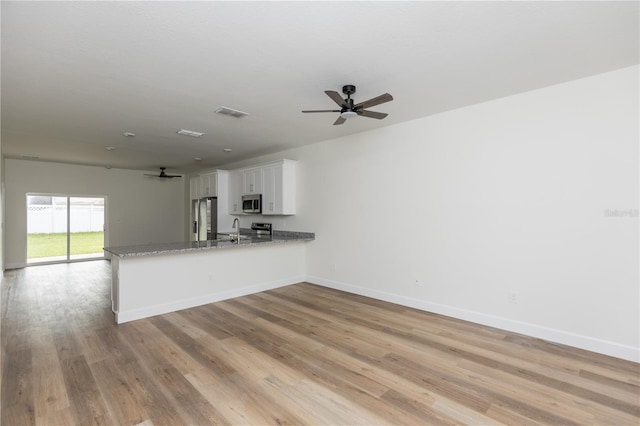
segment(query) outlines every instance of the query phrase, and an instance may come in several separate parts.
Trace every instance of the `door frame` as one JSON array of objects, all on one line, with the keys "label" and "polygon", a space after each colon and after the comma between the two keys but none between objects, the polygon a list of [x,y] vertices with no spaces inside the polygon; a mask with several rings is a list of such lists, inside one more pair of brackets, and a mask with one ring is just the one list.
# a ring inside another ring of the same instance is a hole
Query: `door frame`
[{"label": "door frame", "polygon": [[[32,192],[25,193],[26,215],[25,220],[27,221],[25,228],[27,232],[25,232],[25,250],[24,257],[26,266],[31,266],[51,264],[69,263],[108,259],[105,250],[101,257],[91,257],[76,259],[72,259],[70,253],[70,224],[71,219],[70,198],[101,198],[104,200],[103,223],[103,240],[104,247],[108,247],[108,217],[107,213],[108,209],[108,197],[105,195],[97,195],[52,193]],[[62,197],[67,198],[67,235],[66,240],[67,244],[66,251],[66,259],[41,261],[29,261],[28,255],[28,196]]]}]

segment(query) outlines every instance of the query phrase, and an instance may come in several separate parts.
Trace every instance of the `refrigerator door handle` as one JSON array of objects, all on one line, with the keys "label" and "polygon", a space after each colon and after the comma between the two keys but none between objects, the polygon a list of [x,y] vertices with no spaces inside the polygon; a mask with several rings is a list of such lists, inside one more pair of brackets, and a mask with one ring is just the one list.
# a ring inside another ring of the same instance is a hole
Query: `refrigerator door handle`
[{"label": "refrigerator door handle", "polygon": [[197,234],[198,232],[198,221],[194,221],[193,224],[193,233]]}]

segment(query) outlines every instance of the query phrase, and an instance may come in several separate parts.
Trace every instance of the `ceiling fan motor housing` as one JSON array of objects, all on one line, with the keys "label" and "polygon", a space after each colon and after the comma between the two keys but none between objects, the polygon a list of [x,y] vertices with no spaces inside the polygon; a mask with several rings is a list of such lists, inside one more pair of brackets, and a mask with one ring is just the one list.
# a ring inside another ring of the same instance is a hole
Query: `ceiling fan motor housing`
[{"label": "ceiling fan motor housing", "polygon": [[344,104],[343,110],[352,110],[354,107],[354,100],[349,98],[344,100]]}]

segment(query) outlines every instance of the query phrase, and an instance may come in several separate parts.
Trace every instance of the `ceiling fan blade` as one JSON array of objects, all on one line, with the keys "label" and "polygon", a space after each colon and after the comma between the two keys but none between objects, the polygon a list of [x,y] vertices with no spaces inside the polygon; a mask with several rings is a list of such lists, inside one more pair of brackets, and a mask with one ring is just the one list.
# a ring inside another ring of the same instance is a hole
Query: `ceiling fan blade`
[{"label": "ceiling fan blade", "polygon": [[341,112],[341,110],[303,110],[302,113],[312,113],[329,112]]},{"label": "ceiling fan blade", "polygon": [[393,98],[390,94],[386,93],[384,94],[379,96],[360,103],[355,105],[354,108],[360,109],[364,109],[373,106],[388,102],[392,100],[393,100]]},{"label": "ceiling fan blade", "polygon": [[143,175],[147,176],[164,179],[165,178],[180,178],[183,176],[181,175],[172,175],[166,174],[165,169],[166,171],[166,167],[160,167],[160,173],[158,174],[146,174],[146,173]]},{"label": "ceiling fan blade", "polygon": [[340,106],[342,107],[346,107],[347,106],[342,97],[338,92],[332,91],[325,91],[326,94],[335,102]]},{"label": "ceiling fan blade", "polygon": [[179,175],[170,175],[164,174],[160,175],[156,174],[143,174],[146,176],[164,179],[169,178],[180,178],[183,176]]},{"label": "ceiling fan blade", "polygon": [[366,117],[378,119],[383,119],[389,115],[387,113],[383,113],[372,111],[364,110],[360,110],[356,112],[360,115]]},{"label": "ceiling fan blade", "polygon": [[343,124],[346,120],[346,119],[340,116],[339,116],[335,122],[334,121],[333,125],[339,125]]}]

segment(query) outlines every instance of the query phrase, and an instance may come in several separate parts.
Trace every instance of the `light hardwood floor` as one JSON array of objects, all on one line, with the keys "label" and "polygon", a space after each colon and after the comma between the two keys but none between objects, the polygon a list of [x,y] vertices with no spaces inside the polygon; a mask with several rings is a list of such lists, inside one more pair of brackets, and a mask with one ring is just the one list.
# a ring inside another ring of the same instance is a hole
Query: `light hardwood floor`
[{"label": "light hardwood floor", "polygon": [[106,260],[82,263],[34,267],[6,272],[2,283],[1,372],[2,425],[142,424],[146,425],[219,424],[553,424],[638,425],[640,421],[640,365],[482,326],[308,284],[300,284],[116,326],[110,307],[110,268]]}]

